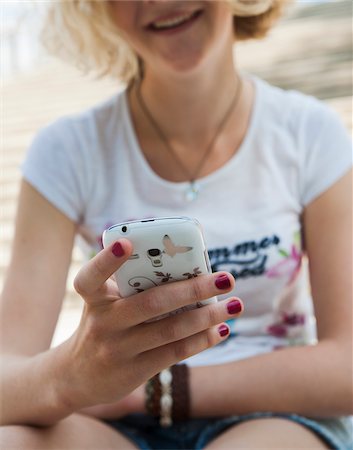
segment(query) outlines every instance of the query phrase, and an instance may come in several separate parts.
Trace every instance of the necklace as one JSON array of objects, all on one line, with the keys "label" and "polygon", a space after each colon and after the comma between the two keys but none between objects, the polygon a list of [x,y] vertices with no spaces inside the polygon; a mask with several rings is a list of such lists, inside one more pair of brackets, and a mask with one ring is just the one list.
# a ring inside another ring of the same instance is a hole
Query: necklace
[{"label": "necklace", "polygon": [[200,190],[200,186],[197,182],[197,177],[212,151],[214,143],[224,127],[231,113],[236,107],[239,101],[242,88],[242,79],[238,77],[237,87],[231,102],[222,119],[218,125],[216,130],[203,155],[196,168],[192,173],[185,166],[175,150],[169,142],[165,134],[149,110],[142,96],[141,89],[141,82],[137,85],[136,94],[139,105],[141,108],[161,140],[178,165],[186,175],[189,180],[189,184],[185,192],[185,200],[191,202],[197,199]]}]

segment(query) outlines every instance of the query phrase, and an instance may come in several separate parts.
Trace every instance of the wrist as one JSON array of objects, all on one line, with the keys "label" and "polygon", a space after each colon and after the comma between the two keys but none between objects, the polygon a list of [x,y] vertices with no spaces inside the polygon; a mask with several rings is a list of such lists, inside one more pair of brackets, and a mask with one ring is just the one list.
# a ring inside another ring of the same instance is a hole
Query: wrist
[{"label": "wrist", "polygon": [[57,409],[67,416],[82,409],[93,406],[97,404],[87,393],[87,389],[84,381],[85,377],[84,371],[82,367],[78,367],[79,362],[79,358],[75,358],[76,353],[75,348],[74,335],[72,337],[50,351],[50,356],[51,360],[49,364],[51,371],[51,386],[52,400]]},{"label": "wrist", "polygon": [[147,413],[145,405],[145,384],[143,384],[136,389],[130,394],[125,398],[129,400],[128,401],[126,407],[126,414],[134,414],[138,413],[145,414]]},{"label": "wrist", "polygon": [[83,401],[84,395],[76,389],[79,384],[75,379],[75,373],[74,365],[67,356],[69,354],[68,341],[49,351],[47,355],[48,361],[50,383],[48,383],[49,393],[49,400],[53,406],[53,411],[57,411],[59,416],[65,417],[89,405]]}]

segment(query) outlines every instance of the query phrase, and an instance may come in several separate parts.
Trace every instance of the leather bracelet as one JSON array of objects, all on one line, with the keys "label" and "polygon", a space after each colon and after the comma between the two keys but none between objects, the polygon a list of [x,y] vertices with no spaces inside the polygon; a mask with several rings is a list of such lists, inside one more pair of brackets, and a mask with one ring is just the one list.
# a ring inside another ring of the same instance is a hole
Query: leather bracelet
[{"label": "leather bracelet", "polygon": [[190,403],[189,380],[189,367],[185,364],[180,364],[173,366],[172,371],[173,377],[172,381],[173,403],[173,411],[172,416],[174,421],[180,422],[189,419],[190,413]]}]

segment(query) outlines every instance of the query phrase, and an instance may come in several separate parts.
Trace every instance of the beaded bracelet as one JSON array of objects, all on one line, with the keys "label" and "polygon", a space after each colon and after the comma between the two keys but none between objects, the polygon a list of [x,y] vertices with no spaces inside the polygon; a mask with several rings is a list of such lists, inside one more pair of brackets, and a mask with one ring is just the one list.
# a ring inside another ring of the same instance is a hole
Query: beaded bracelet
[{"label": "beaded bracelet", "polygon": [[174,421],[183,421],[189,419],[190,405],[189,382],[189,372],[187,364],[178,364],[162,371],[153,377],[147,382],[145,391],[146,395],[146,409],[148,413],[155,417],[159,418],[160,424],[163,427],[171,426]]},{"label": "beaded bracelet", "polygon": [[172,418],[173,395],[172,388],[172,379],[173,377],[171,369],[165,369],[159,373],[159,381],[161,386],[160,407],[160,426],[165,427],[171,426],[173,421]]}]

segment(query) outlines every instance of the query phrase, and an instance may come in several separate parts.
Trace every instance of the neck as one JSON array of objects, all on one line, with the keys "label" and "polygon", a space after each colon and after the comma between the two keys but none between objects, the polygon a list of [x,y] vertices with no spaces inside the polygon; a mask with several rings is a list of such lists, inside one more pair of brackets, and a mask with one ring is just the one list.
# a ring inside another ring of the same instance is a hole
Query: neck
[{"label": "neck", "polygon": [[[178,76],[171,74],[161,76],[160,74],[147,69],[141,85],[141,92],[145,102],[153,116],[168,137],[179,142],[197,143],[201,145],[200,141],[201,137],[207,143],[228,107],[237,87],[238,80],[233,61],[232,55],[222,53],[223,60],[218,64],[214,61],[206,67],[199,67],[192,73],[186,75]],[[130,100],[133,113],[137,122],[144,121],[144,118],[140,116],[141,112],[136,103],[135,86],[132,90]],[[231,46],[229,52],[233,52]],[[168,107],[173,104],[172,108]]]}]

